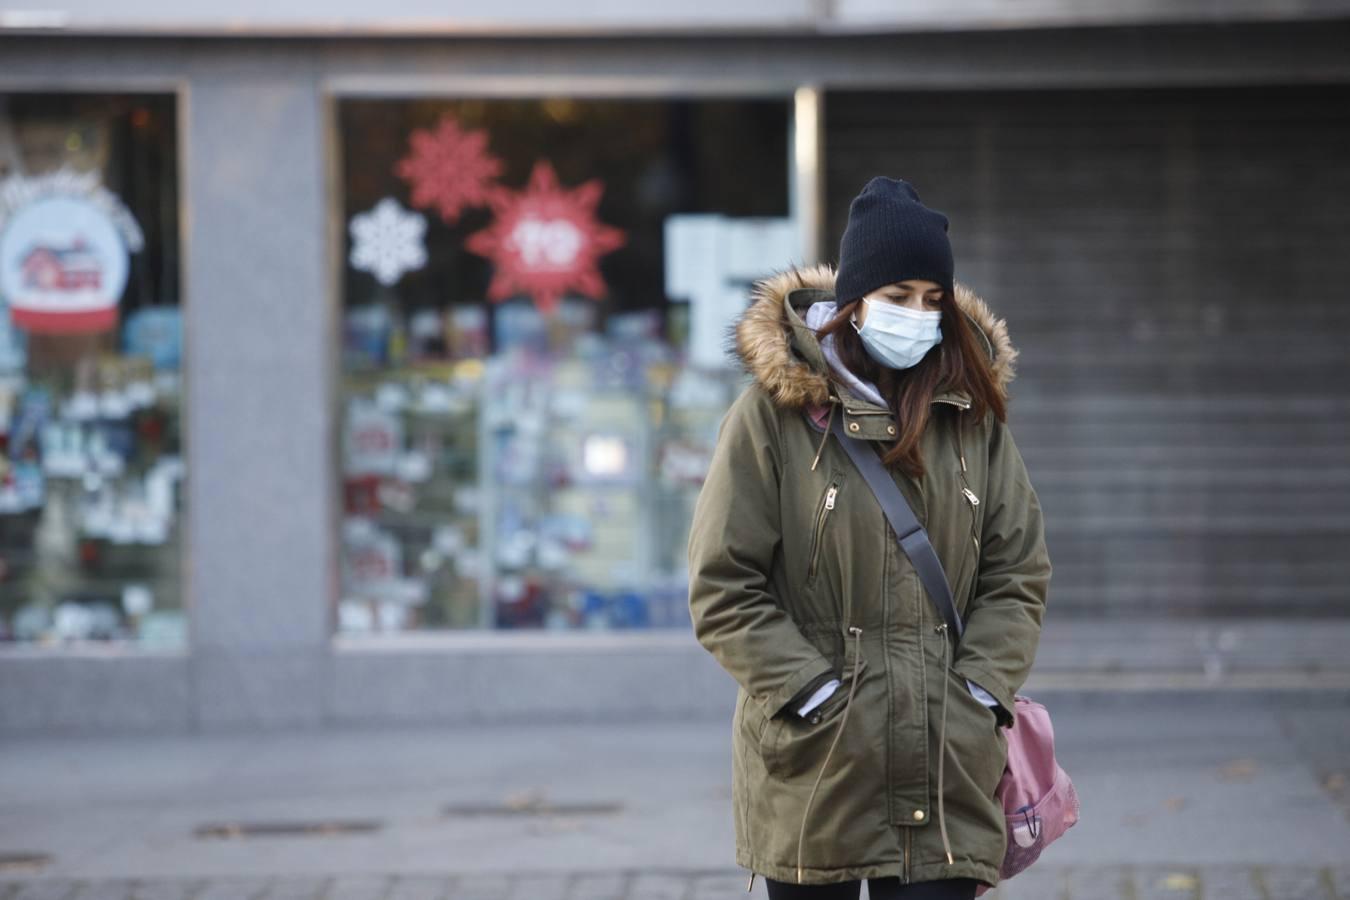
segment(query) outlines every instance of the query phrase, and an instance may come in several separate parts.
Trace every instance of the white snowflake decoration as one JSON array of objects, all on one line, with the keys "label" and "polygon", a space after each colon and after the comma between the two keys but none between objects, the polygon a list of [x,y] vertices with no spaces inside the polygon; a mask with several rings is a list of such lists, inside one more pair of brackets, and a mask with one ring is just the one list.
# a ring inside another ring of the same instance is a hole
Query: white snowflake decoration
[{"label": "white snowflake decoration", "polygon": [[383,285],[391,285],[397,282],[405,272],[421,268],[426,263],[426,251],[423,243],[426,221],[422,214],[404,209],[394,198],[385,197],[370,211],[354,215],[349,224],[349,230],[353,243],[349,261],[355,269],[371,272]]}]

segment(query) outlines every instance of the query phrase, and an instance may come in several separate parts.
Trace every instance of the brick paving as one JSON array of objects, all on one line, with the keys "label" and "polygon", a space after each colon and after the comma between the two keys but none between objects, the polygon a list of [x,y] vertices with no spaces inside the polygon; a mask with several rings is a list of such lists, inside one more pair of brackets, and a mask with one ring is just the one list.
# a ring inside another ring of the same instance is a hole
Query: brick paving
[{"label": "brick paving", "polygon": [[[368,876],[184,879],[108,879],[93,881],[79,879],[0,876],[0,900],[553,900],[706,900],[744,897],[748,876],[736,869],[711,872],[532,872],[516,875],[406,876]],[[1075,866],[1038,865],[983,895],[983,900],[1209,900],[1350,900],[1350,867],[1316,867],[1281,865]],[[756,879],[753,897],[766,897],[762,879]]]}]

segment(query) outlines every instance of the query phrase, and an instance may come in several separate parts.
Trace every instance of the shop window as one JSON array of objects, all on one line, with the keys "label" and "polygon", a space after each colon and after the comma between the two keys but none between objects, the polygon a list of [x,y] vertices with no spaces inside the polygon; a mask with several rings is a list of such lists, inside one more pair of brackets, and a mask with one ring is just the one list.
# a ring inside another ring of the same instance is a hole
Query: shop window
[{"label": "shop window", "polygon": [[[722,354],[727,313],[742,307],[749,278],[786,265],[797,249],[788,213],[788,99],[347,99],[338,103],[344,235],[341,474],[344,498],[338,628],[344,635],[432,629],[602,629],[688,627],[686,549],[689,519],[724,412],[746,381]],[[735,236],[728,251],[717,236]]]},{"label": "shop window", "polygon": [[185,644],[182,571],[181,341],[175,100],[173,95],[0,93],[0,458],[0,641],[62,645],[86,641],[127,641],[146,646],[180,648]]}]

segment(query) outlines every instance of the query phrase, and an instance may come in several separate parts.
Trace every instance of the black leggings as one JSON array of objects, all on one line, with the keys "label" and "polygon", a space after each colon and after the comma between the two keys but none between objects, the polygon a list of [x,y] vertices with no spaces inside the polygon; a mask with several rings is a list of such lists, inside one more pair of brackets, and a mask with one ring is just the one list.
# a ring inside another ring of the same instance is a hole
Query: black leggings
[{"label": "black leggings", "polygon": [[[973,900],[979,881],[972,878],[954,878],[902,884],[898,877],[868,878],[869,900]],[[804,885],[764,878],[770,900],[858,900],[862,881],[856,880],[837,883]]]}]

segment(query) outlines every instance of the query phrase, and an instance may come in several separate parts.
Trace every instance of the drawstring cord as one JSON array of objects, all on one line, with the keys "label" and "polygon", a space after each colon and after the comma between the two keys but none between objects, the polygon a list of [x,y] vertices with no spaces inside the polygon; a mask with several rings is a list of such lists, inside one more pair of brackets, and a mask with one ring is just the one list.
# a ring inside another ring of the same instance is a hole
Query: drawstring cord
[{"label": "drawstring cord", "polygon": [[945,622],[934,629],[942,634],[943,652],[942,676],[943,680],[943,690],[939,745],[939,752],[937,786],[938,811],[939,827],[948,865],[954,863],[945,823],[944,788],[945,736],[945,727],[947,707],[947,695],[950,678],[948,674],[948,655],[950,648],[949,640],[946,633],[948,627]]},{"label": "drawstring cord", "polygon": [[820,443],[811,467],[811,472],[815,470],[820,459],[826,442],[830,434],[832,422],[839,399],[833,395],[829,395],[830,408],[829,415],[826,422]]},{"label": "drawstring cord", "polygon": [[820,767],[802,815],[797,852],[797,883],[802,883],[803,868],[801,862],[807,817],[813,800],[835,748],[842,734],[851,706],[851,702],[858,683],[858,674],[861,663],[860,640],[863,629],[850,625],[848,630],[854,635],[854,663],[852,679],[842,715],[833,740]]}]

